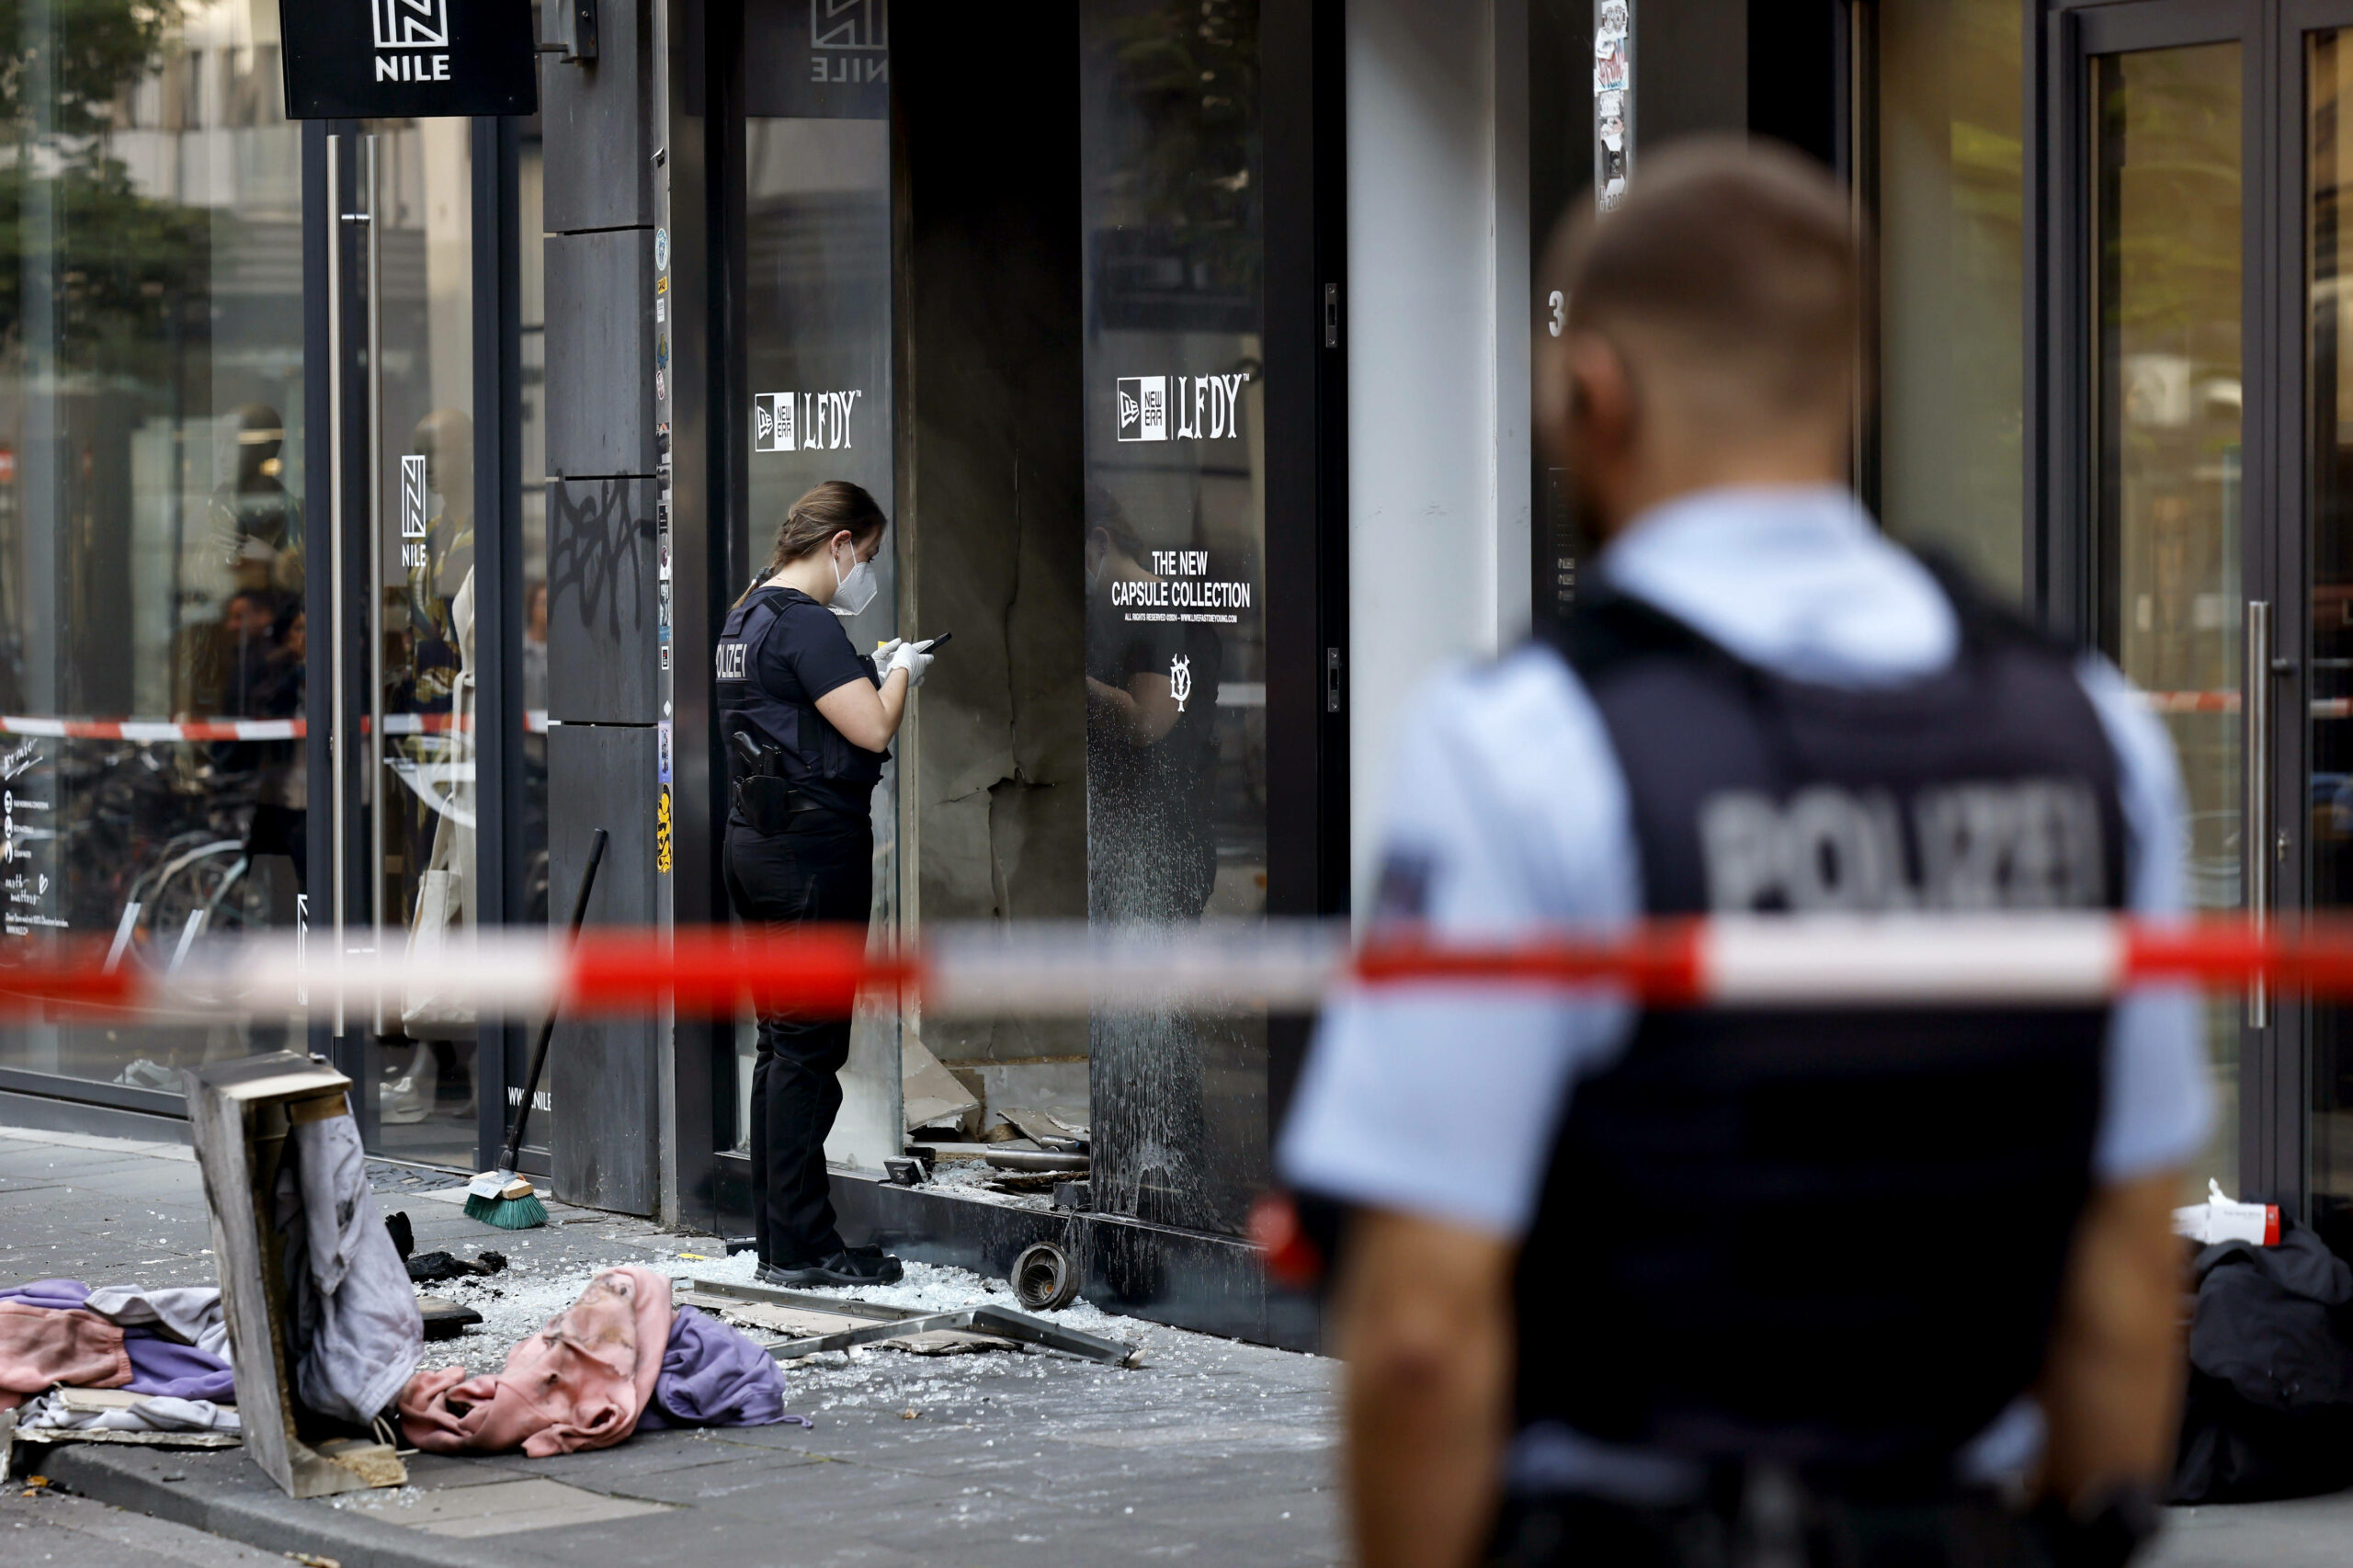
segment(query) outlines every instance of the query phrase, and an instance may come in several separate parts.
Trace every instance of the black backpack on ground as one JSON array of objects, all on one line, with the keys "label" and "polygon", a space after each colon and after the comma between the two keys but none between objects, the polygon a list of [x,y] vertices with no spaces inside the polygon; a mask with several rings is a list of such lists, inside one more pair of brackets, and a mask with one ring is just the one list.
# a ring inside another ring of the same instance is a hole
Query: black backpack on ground
[{"label": "black backpack on ground", "polygon": [[2238,1240],[2205,1247],[2195,1258],[2196,1304],[2189,1341],[2189,1377],[2170,1500],[2177,1504],[2234,1502],[2317,1494],[2353,1486],[2353,1270],[2314,1234],[2283,1218],[2279,1245],[2268,1248]]}]

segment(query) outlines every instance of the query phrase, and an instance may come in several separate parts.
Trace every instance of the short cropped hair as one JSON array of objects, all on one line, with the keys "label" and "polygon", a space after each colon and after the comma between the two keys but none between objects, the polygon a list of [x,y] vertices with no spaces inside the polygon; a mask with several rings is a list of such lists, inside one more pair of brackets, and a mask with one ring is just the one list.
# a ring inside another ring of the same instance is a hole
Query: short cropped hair
[{"label": "short cropped hair", "polygon": [[[1590,331],[1612,341],[1628,361],[1639,395],[1662,392],[1710,422],[1751,430],[1836,415],[1854,394],[1862,314],[1863,248],[1846,194],[1825,170],[1793,151],[1713,135],[1673,143],[1645,158],[1617,208],[1597,214],[1589,202],[1569,218],[1547,252],[1545,289],[1563,294],[1568,333]],[[1565,415],[1566,385],[1548,386],[1548,415]],[[1563,381],[1566,367],[1555,362],[1550,379]]]}]

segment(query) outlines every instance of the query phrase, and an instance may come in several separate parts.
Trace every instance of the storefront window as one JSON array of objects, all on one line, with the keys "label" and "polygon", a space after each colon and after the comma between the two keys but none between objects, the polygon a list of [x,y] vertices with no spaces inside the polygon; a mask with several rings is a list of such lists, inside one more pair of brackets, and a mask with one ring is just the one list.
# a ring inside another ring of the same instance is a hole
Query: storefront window
[{"label": "storefront window", "polygon": [[1876,206],[1879,230],[1878,498],[1884,527],[1906,544],[1940,551],[2005,595],[2020,594],[2025,559],[2023,438],[2023,62],[2019,11],[2013,0],[1886,0],[1875,8],[1878,37]]},{"label": "storefront window", "polygon": [[[1085,348],[1088,909],[1093,922],[1141,932],[1263,915],[1267,882],[1263,238],[1257,5],[1108,0],[1081,10],[1082,205],[1086,296]],[[1264,1017],[1125,1011],[1097,1016],[1089,1033],[1094,1202],[1098,1210],[1199,1229],[1233,1229],[1266,1173],[1266,1032]]]},{"label": "storefront window", "polygon": [[[115,941],[124,962],[165,967],[190,936],[293,924],[302,917],[306,787],[302,761],[305,504],[301,134],[284,120],[275,0],[85,0],[71,6],[36,1],[11,10],[0,71],[0,823],[6,845],[0,890],[7,948],[68,934]],[[0,1034],[0,1066],[176,1092],[178,1067],[284,1042],[287,1019],[123,1032],[60,1017]]]}]

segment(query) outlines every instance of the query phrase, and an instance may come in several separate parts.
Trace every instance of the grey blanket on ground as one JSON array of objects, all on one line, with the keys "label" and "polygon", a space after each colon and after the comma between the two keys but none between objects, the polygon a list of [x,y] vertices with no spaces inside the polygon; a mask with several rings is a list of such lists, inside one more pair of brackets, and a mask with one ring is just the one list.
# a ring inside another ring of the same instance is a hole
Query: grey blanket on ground
[{"label": "grey blanket on ground", "polygon": [[305,1406],[364,1426],[391,1404],[413,1373],[422,1352],[422,1318],[407,1272],[374,1205],[357,1126],[348,1114],[293,1125],[288,1166],[279,1173],[274,1217],[282,1237],[289,1288],[295,1303],[294,1344],[290,1346],[298,1394]]},{"label": "grey blanket on ground", "polygon": [[228,1335],[219,1288],[199,1287],[146,1290],[133,1286],[109,1286],[93,1290],[85,1304],[90,1310],[125,1328],[151,1327],[160,1335],[226,1360],[230,1359]]}]

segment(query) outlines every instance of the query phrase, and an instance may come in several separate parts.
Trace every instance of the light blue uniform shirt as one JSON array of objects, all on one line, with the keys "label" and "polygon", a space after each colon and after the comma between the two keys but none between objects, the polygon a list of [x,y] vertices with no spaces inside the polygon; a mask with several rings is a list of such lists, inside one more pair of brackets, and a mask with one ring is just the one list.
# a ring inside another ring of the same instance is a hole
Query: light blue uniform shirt
[{"label": "light blue uniform shirt", "polygon": [[[1531,1221],[1559,1125],[1578,1080],[1608,1068],[1631,1037],[1635,1009],[1608,996],[1540,997],[1435,985],[1337,994],[1323,1017],[1278,1153],[1284,1179],[1300,1188],[1517,1239]],[[1507,937],[1542,929],[1618,927],[1644,909],[1626,785],[1599,713],[1578,679],[1552,650],[1533,646],[1436,680],[1402,727],[1381,851],[1427,878],[1422,921],[1443,937]],[[1601,554],[1597,568],[1609,586],[1668,613],[1747,661],[1789,677],[1849,687],[1895,687],[1942,670],[1959,653],[1958,618],[1928,572],[1882,536],[1847,492],[1824,489],[1720,490],[1679,498],[1643,516]],[[2094,1165],[2098,1180],[2112,1183],[2188,1163],[2209,1139],[2213,1112],[2196,996],[2169,988],[2132,993],[2112,1010]],[[2118,758],[2126,837],[2129,909],[2144,916],[2182,914],[2185,808],[2177,767],[2166,733],[2111,665],[2087,656],[2078,674]],[[1683,1490],[1681,1467],[1557,1431],[1524,1437],[1513,1462],[1523,1482],[1632,1494]],[[2000,1471],[2033,1456],[2040,1423],[2020,1409],[1985,1434],[1964,1468]],[[1999,1247],[1996,1219],[1986,1233],[1954,1244]]]}]

